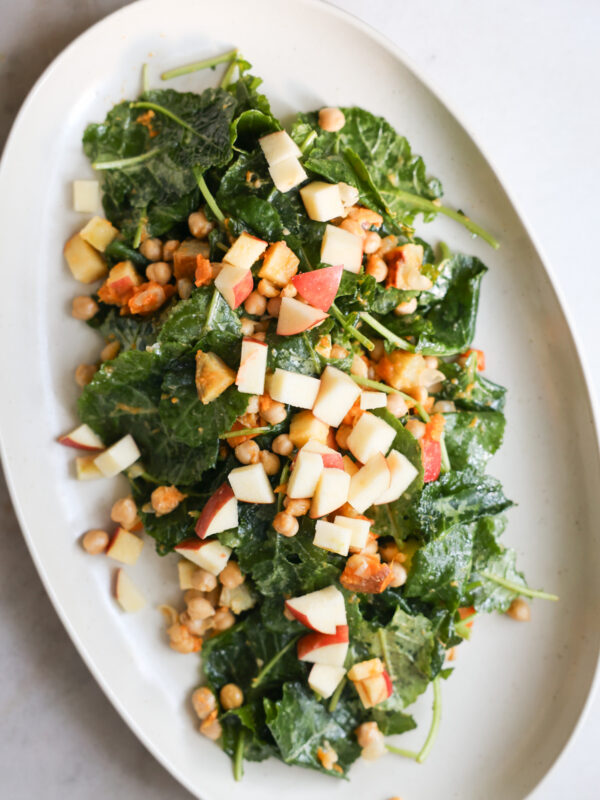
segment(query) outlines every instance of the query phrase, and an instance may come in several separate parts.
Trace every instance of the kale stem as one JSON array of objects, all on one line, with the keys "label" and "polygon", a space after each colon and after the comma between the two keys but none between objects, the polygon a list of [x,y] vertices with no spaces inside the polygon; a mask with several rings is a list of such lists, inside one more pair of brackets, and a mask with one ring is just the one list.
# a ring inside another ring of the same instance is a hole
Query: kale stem
[{"label": "kale stem", "polygon": [[390,752],[397,754],[404,757],[416,760],[419,753],[413,751],[400,748],[390,745],[386,745],[386,749]]},{"label": "kale stem", "polygon": [[307,136],[303,142],[299,147],[302,154],[304,154],[308,148],[317,137],[317,131],[312,130]]},{"label": "kale stem", "polygon": [[329,310],[347,333],[361,343],[367,350],[372,351],[375,347],[374,343],[370,340],[347,321],[338,307],[333,303]]},{"label": "kale stem", "polygon": [[142,94],[146,94],[149,90],[149,85],[148,64],[143,62],[142,67],[141,79],[142,87]]},{"label": "kale stem", "polygon": [[273,667],[295,644],[302,634],[299,634],[295,636],[277,653],[263,667],[257,675],[252,681],[252,688],[255,689],[260,685],[264,678]]},{"label": "kale stem", "polygon": [[414,351],[414,347],[404,340],[394,334],[371,315],[367,312],[360,312],[360,316],[367,324],[391,343],[396,345],[400,349],[408,351]]},{"label": "kale stem", "polygon": [[225,217],[218,206],[206,183],[206,182],[202,173],[198,168],[194,168],[194,174],[199,188],[207,204],[218,221],[222,224],[225,219]]},{"label": "kale stem", "polygon": [[219,291],[215,288],[209,305],[207,314],[205,322],[203,326],[203,334],[212,330],[213,318],[216,312],[219,301],[220,295]]},{"label": "kale stem", "polygon": [[178,77],[198,71],[213,67],[221,63],[227,62],[237,57],[238,52],[236,48],[221,55],[191,63],[162,73],[161,80],[167,80]]},{"label": "kale stem", "polygon": [[481,571],[479,574],[483,577],[509,590],[518,595],[521,595],[533,598],[542,599],[553,601],[557,601],[560,599],[557,595],[544,592],[540,590],[534,590],[520,585],[504,578],[499,577],[487,572]]},{"label": "kale stem", "polygon": [[388,646],[385,637],[383,628],[378,628],[378,637],[387,671],[391,680],[395,680],[395,677],[392,666]]},{"label": "kale stem", "polygon": [[337,687],[332,696],[327,710],[331,713],[333,713],[337,707],[339,701],[347,680],[344,676]]},{"label": "kale stem", "polygon": [[440,678],[438,675],[433,681],[433,715],[431,725],[425,742],[422,748],[416,758],[417,763],[422,764],[428,756],[432,748],[438,733],[441,717],[441,695]]},{"label": "kale stem", "polygon": [[441,256],[439,263],[441,263],[444,261],[449,260],[452,256],[451,250],[445,242],[441,241],[439,245]]},{"label": "kale stem", "polygon": [[181,118],[163,106],[149,101],[137,101],[130,104],[130,108],[144,108],[155,111],[162,114],[193,134],[197,136],[201,135],[190,125]]},{"label": "kale stem", "polygon": [[440,437],[441,459],[441,471],[443,475],[451,470],[451,466],[447,449],[444,432]]},{"label": "kale stem", "polygon": [[245,741],[245,729],[242,725],[239,732],[236,744],[233,762],[233,773],[235,781],[240,781],[243,776],[243,758]]},{"label": "kale stem", "polygon": [[141,242],[145,224],[146,220],[146,208],[144,208],[141,214],[133,241],[131,246],[135,249],[139,248]]},{"label": "kale stem", "polygon": [[230,85],[235,68],[238,62],[238,51],[234,49],[234,56],[232,57],[220,83],[220,88],[224,89],[226,90]]},{"label": "kale stem", "polygon": [[354,375],[349,376],[358,384],[364,387],[384,392],[388,394],[397,394],[414,405],[424,422],[429,422],[430,417],[421,404],[416,402],[413,397],[399,390],[380,382]]},{"label": "kale stem", "polygon": [[236,430],[232,430],[221,434],[219,436],[220,439],[226,439],[235,438],[239,436],[252,436],[261,434],[269,431],[269,427],[258,427],[254,428],[248,428]]},{"label": "kale stem", "polygon": [[[284,465],[281,472],[279,484],[283,485],[287,482],[290,470],[290,463],[288,460]],[[283,493],[279,491],[277,499],[277,512],[281,511],[282,506],[283,502]]]},{"label": "kale stem", "polygon": [[118,159],[110,161],[97,161],[92,163],[92,168],[95,170],[118,169],[124,169],[131,166],[135,166],[152,158],[160,152],[160,148],[155,148],[139,155],[128,158]]}]

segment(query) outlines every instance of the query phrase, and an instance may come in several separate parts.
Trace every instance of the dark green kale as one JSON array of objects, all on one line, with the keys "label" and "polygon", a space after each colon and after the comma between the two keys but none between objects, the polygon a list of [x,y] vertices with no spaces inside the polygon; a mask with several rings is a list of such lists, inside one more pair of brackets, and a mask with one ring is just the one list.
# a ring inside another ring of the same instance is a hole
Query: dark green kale
[{"label": "dark green kale", "polygon": [[452,469],[461,470],[471,467],[483,470],[491,456],[501,447],[505,425],[505,418],[501,411],[485,410],[487,411],[462,411],[444,414],[445,420],[444,437]]}]

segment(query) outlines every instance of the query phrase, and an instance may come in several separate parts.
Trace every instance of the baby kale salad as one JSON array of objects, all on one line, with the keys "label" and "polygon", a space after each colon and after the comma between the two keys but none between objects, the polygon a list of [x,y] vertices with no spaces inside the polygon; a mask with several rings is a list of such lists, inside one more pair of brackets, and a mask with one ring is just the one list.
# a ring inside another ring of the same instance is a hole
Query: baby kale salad
[{"label": "baby kale salad", "polygon": [[[115,531],[88,530],[82,546],[118,561],[114,595],[124,612],[142,609],[145,595],[125,567],[136,562],[147,535],[161,556],[173,554],[173,574],[184,593],[180,609],[165,606],[168,639],[175,652],[199,658],[199,686],[191,696],[202,734],[218,742],[233,761],[235,778],[241,778],[244,762],[274,758],[343,778],[357,758],[374,760],[389,751],[423,762],[433,743],[440,719],[442,683],[450,675],[456,650],[481,614],[496,611],[527,621],[530,609],[522,596],[555,598],[529,588],[502,536],[511,502],[486,467],[503,439],[505,389],[487,378],[485,354],[472,347],[484,263],[419,237],[413,226],[445,213],[496,247],[495,240],[464,215],[442,205],[440,180],[428,176],[424,162],[386,120],[360,108],[327,108],[297,115],[286,133],[245,62],[234,52],[162,75],[167,79],[227,61],[221,85],[198,93],[145,87],[138,100],[122,102],[84,132],[83,148],[100,180],[74,182],[75,210],[94,214],[102,197],[104,216],[92,216],[64,247],[72,276],[95,289],[73,300],[73,316],[86,321],[105,341],[98,363],[78,366],[80,426],[59,440],[82,451],[75,464],[80,480],[125,474],[131,489],[111,510]],[[418,753],[390,744],[387,738],[416,727],[408,708],[433,683],[433,721]]]}]

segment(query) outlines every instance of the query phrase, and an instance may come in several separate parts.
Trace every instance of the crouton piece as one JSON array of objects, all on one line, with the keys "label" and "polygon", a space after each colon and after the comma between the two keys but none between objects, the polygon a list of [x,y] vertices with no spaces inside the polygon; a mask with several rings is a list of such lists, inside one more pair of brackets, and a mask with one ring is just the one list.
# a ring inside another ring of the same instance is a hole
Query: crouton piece
[{"label": "crouton piece", "polygon": [[183,241],[175,251],[173,257],[173,267],[175,279],[186,278],[194,281],[197,264],[197,256],[201,255],[208,258],[210,250],[208,242],[197,240],[199,239],[191,238]]},{"label": "crouton piece", "polygon": [[195,380],[199,398],[203,404],[208,404],[217,398],[230,386],[234,384],[236,376],[236,372],[230,368],[214,353],[205,353],[200,350],[196,352],[196,371]]},{"label": "crouton piece", "polygon": [[268,280],[274,284],[279,288],[283,288],[298,271],[299,259],[286,243],[282,241],[269,245],[265,254],[261,268],[258,274],[259,277]]}]

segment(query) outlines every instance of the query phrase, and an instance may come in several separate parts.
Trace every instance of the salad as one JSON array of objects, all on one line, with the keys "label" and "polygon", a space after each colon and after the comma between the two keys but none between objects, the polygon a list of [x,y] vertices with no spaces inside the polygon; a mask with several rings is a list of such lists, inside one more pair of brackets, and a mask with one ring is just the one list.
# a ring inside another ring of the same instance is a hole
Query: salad
[{"label": "salad", "polygon": [[[135,613],[147,603],[129,570],[150,536],[160,557],[173,554],[173,575],[184,592],[180,608],[163,606],[172,650],[199,658],[199,685],[190,697],[204,735],[220,743],[240,779],[244,762],[274,758],[343,778],[358,757],[373,761],[389,751],[424,762],[440,723],[442,684],[452,673],[455,653],[480,615],[498,610],[524,622],[530,615],[524,597],[557,598],[529,588],[502,536],[511,502],[486,467],[503,439],[505,389],[487,378],[485,354],[472,347],[481,281],[487,269],[475,256],[452,252],[445,243],[429,244],[414,228],[444,213],[496,248],[495,239],[462,213],[441,204],[442,184],[385,119],[360,108],[326,108],[298,115],[285,131],[246,62],[235,51],[163,74],[164,80],[226,63],[221,85],[198,93],[149,88],[145,70],[141,97],[115,105],[103,122],[87,126],[82,145],[100,179],[74,182],[74,209],[93,215],[65,245],[65,256],[74,278],[95,288],[73,300],[73,316],[87,322],[105,341],[98,363],[78,366],[80,426],[59,440],[83,452],[75,461],[78,479],[126,475],[131,491],[110,509],[115,531],[88,530],[82,546],[119,562],[114,593],[122,610]],[[418,753],[401,748],[386,738],[415,728],[409,706],[433,684],[433,721]]]}]

